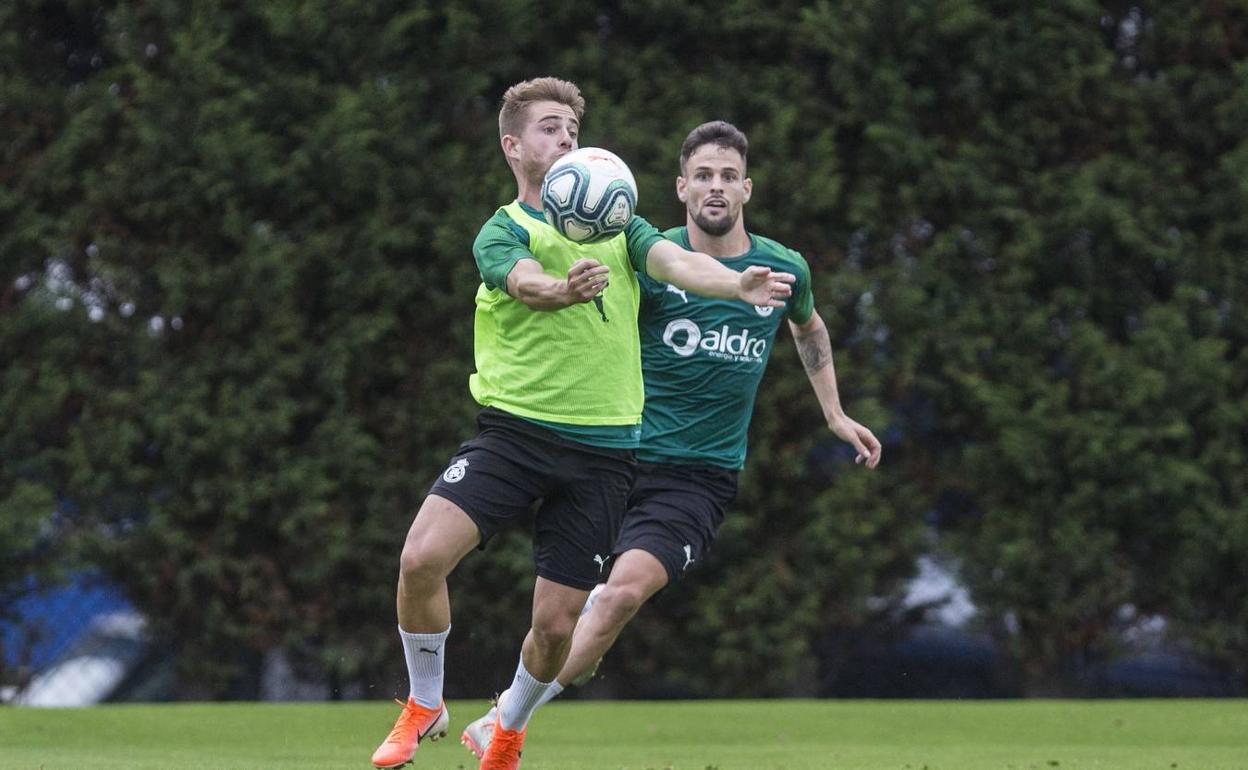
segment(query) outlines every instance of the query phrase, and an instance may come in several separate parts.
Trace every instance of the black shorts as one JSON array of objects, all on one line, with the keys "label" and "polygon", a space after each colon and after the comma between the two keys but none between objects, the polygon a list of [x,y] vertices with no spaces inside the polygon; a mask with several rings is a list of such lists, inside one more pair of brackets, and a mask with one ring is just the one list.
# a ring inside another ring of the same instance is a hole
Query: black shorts
[{"label": "black shorts", "polygon": [[588,590],[601,581],[625,511],[635,464],[633,450],[601,448],[570,441],[538,425],[488,406],[478,414],[478,435],[460,446],[452,461],[428,492],[452,501],[466,512],[480,530],[482,549],[496,533],[528,516],[535,501],[541,501],[534,522],[534,556],[537,575],[563,585]]},{"label": "black shorts", "polygon": [[739,472],[718,467],[639,463],[622,530],[614,548],[616,556],[632,549],[640,549],[656,557],[667,571],[669,582],[677,581],[686,570],[704,558],[723,520],[725,510],[737,494]]}]

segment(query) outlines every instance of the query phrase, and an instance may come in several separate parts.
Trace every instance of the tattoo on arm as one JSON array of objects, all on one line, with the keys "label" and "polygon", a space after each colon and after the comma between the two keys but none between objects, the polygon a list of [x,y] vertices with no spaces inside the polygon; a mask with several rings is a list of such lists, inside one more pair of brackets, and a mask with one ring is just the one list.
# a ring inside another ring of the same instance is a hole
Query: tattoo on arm
[{"label": "tattoo on arm", "polygon": [[794,338],[796,346],[807,375],[812,375],[832,362],[832,354],[829,337],[826,328],[821,328]]}]

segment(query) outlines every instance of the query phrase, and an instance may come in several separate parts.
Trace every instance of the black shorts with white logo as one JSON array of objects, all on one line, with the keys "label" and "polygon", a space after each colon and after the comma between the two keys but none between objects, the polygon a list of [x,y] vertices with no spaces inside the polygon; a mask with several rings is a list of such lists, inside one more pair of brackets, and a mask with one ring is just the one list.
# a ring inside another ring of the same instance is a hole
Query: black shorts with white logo
[{"label": "black shorts with white logo", "polygon": [[706,556],[723,520],[725,509],[737,495],[739,473],[734,470],[708,466],[638,463],[638,469],[621,532],[614,549],[616,556],[632,549],[640,549],[656,557],[667,571],[669,582],[674,582]]},{"label": "black shorts with white logo", "polygon": [[480,529],[482,549],[496,533],[528,517],[535,501],[540,501],[534,524],[534,555],[537,575],[563,585],[588,591],[603,578],[624,513],[635,466],[633,450],[601,448],[570,441],[538,425],[489,406],[478,414],[478,435],[461,445],[451,462],[429,491],[460,506]]}]

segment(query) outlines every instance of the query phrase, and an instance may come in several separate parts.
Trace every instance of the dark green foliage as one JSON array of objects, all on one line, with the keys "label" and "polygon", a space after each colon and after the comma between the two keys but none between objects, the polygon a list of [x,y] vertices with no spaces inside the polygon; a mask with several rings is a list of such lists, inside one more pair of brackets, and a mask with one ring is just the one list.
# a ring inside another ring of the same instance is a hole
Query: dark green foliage
[{"label": "dark green foliage", "polygon": [[[1248,474],[1248,261],[1248,11],[1243,4],[1002,3],[989,0],[713,4],[642,0],[612,7],[504,2],[385,3],[15,2],[0,8],[0,217],[0,600],[72,567],[94,564],[119,583],[179,648],[187,694],[224,694],[254,654],[281,646],[312,671],[380,697],[403,686],[392,608],[398,554],[413,512],[456,444],[472,434],[472,237],[515,188],[497,147],[496,102],[510,83],[548,73],[578,81],[589,101],[582,141],[619,151],[639,177],[641,213],[664,228],[684,220],[673,190],[680,141],[696,123],[723,117],[752,138],[750,227],[803,251],[815,272],[816,304],[832,331],[845,407],[887,440],[884,465],[870,475],[824,429],[795,353],[783,338],[759,400],[742,492],[707,565],[643,612],[609,664],[624,692],[809,693],[814,640],[879,618],[925,548],[952,558],[1030,691],[1068,688],[1077,663],[1111,654],[1125,607],[1160,616],[1200,651],[1248,672]],[[451,695],[478,695],[507,681],[527,619],[532,558],[520,531],[467,560],[451,578],[455,620],[448,685]]]}]

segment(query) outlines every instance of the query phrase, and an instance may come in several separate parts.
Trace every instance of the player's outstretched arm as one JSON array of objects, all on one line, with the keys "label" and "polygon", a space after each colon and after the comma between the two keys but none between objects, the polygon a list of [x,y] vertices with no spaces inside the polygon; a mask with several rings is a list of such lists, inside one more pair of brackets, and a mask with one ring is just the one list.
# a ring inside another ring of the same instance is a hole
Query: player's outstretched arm
[{"label": "player's outstretched arm", "polygon": [[575,304],[587,302],[607,287],[609,274],[609,267],[591,259],[580,259],[569,268],[566,278],[560,279],[544,273],[539,263],[532,259],[524,259],[517,262],[507,276],[508,294],[536,310],[557,310]]},{"label": "player's outstretched arm", "polygon": [[880,461],[882,452],[881,444],[871,431],[845,414],[840,402],[829,335],[825,324],[817,312],[812,312],[810,319],[805,323],[800,325],[789,322],[794,341],[808,377],[819,401],[829,428],[839,437],[854,446],[857,452],[856,463],[865,463],[868,468],[874,469]]},{"label": "player's outstretched arm", "polygon": [[754,305],[766,307],[784,307],[784,299],[792,294],[791,284],[796,280],[794,274],[775,272],[763,266],[754,266],[740,272],[727,268],[717,260],[703,253],[688,251],[669,241],[657,241],[647,253],[646,271],[653,278],[710,298],[740,300]]}]

